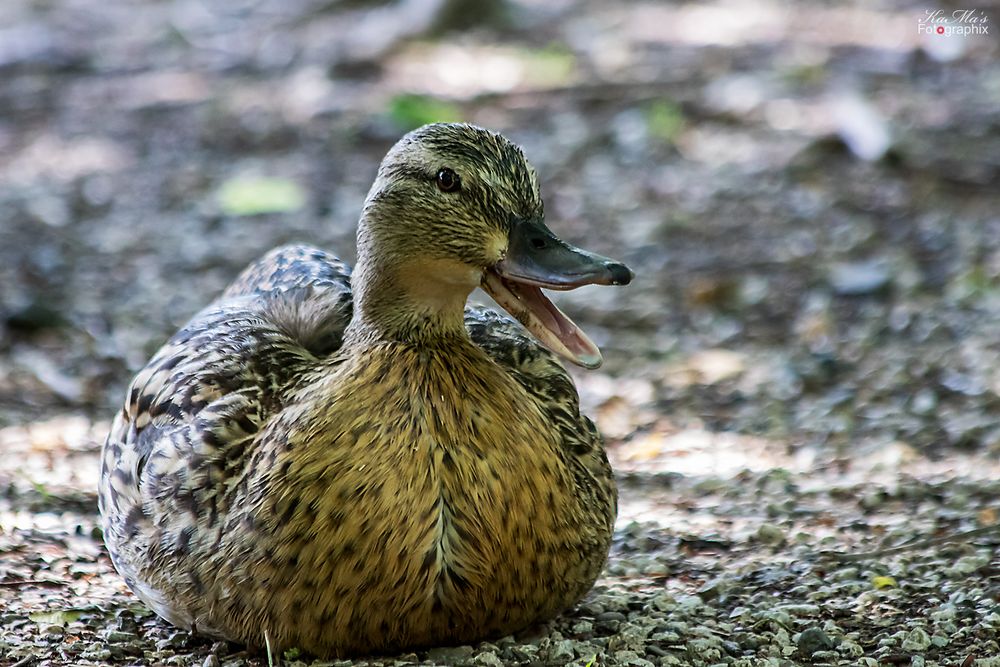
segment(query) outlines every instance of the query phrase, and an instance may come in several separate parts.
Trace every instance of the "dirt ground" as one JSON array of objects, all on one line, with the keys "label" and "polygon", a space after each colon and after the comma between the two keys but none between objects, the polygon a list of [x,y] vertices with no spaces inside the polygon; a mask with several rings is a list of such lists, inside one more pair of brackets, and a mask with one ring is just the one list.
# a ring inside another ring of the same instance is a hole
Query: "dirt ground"
[{"label": "dirt ground", "polygon": [[374,4],[358,0],[181,0],[138,3],[7,0],[0,7],[0,665],[262,665],[262,656],[176,631],[144,610],[112,569],[100,539],[95,492],[99,446],[131,376],[172,332],[224,287],[246,263],[281,242],[308,241],[351,259],[359,208],[385,150],[406,130],[431,120],[465,120],[499,130],[522,145],[541,177],[549,226],[569,241],[629,263],[638,278],[625,289],[587,288],[553,297],[602,347],[607,362],[599,371],[575,373],[583,403],[603,431],[622,486],[621,516],[607,572],[583,605],[542,629],[487,644],[339,664],[828,665],[1000,666],[1000,328],[1000,7],[983,4],[974,16],[989,34],[962,37],[920,32],[935,8],[914,2],[700,3],[523,0],[487,7],[465,0],[407,0]]}]

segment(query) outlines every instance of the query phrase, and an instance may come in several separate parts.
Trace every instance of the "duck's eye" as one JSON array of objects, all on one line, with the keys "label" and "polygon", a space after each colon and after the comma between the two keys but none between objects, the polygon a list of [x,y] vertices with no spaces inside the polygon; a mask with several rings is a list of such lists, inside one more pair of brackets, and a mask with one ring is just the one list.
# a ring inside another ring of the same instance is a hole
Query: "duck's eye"
[{"label": "duck's eye", "polygon": [[461,186],[461,179],[451,168],[443,168],[438,172],[436,181],[439,188],[442,192],[450,193],[458,191]]}]

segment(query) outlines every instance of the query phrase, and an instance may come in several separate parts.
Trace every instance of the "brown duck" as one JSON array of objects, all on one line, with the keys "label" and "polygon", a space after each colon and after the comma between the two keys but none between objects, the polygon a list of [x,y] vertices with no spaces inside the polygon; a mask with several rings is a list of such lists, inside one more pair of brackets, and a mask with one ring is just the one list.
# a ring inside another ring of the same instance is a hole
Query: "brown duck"
[{"label": "brown duck", "polygon": [[[504,635],[551,617],[575,603],[589,590],[606,560],[616,513],[616,489],[600,435],[580,411],[575,386],[555,355],[591,369],[602,362],[596,346],[544,296],[540,288],[567,290],[587,284],[626,285],[633,275],[623,264],[569,246],[546,229],[536,175],[519,148],[498,134],[465,124],[436,124],[417,129],[398,142],[383,160],[359,222],[356,271],[324,251],[300,246],[276,249],[248,268],[226,291],[167,342],[133,381],[104,447],[99,499],[106,541],[114,563],[136,595],[166,620],[187,630],[272,649],[295,647],[326,656],[393,651]],[[466,298],[480,285],[546,347],[537,344],[515,323],[491,310],[465,307]]]}]

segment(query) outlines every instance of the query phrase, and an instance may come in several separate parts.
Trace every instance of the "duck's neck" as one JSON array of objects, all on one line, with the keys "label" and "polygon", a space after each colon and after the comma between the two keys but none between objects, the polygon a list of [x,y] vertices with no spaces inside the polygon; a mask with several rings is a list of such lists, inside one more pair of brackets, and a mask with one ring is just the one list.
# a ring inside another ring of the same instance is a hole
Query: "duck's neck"
[{"label": "duck's neck", "polygon": [[432,345],[439,341],[468,338],[463,319],[465,303],[476,283],[471,271],[444,260],[431,260],[420,258],[383,258],[360,248],[358,262],[352,277],[354,300],[354,315],[345,335],[345,346],[385,341],[417,345]]}]

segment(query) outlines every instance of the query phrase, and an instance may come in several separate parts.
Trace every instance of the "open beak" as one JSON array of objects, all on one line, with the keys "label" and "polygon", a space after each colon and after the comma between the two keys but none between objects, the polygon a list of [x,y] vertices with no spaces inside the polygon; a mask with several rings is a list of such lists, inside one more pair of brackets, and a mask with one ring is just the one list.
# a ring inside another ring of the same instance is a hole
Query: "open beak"
[{"label": "open beak", "polygon": [[494,300],[518,320],[543,344],[558,355],[585,368],[598,368],[602,362],[600,350],[579,328],[544,295],[541,288],[569,290],[589,284],[624,285],[629,284],[635,275],[625,265],[605,257],[576,248],[560,240],[540,220],[518,220],[512,225],[506,257],[487,269],[482,280],[482,287]]}]

